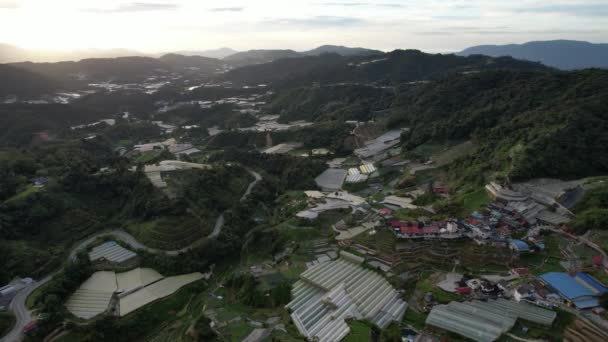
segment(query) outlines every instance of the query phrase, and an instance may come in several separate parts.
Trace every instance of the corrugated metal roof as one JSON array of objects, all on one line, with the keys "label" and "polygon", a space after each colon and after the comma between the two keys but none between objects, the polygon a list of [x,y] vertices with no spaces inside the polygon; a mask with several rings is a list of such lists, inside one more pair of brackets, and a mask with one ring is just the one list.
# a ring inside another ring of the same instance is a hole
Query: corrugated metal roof
[{"label": "corrugated metal roof", "polygon": [[514,240],[510,240],[510,244],[515,247],[519,251],[528,251],[530,250],[529,245],[525,242],[521,240],[512,239]]},{"label": "corrugated metal roof", "polygon": [[453,332],[476,341],[494,341],[511,329],[519,318],[535,323],[550,326],[554,321],[556,316],[555,312],[527,304],[510,301],[503,299],[498,299],[485,302],[477,301],[462,303],[456,302],[452,302],[447,305],[434,306],[425,323],[449,331]]},{"label": "corrugated metal roof", "polygon": [[564,272],[549,272],[540,276],[541,279],[550,286],[561,294],[561,295],[569,300],[584,299],[580,297],[594,297],[599,296],[607,290],[598,282],[594,280],[584,273],[577,273],[574,277]]}]

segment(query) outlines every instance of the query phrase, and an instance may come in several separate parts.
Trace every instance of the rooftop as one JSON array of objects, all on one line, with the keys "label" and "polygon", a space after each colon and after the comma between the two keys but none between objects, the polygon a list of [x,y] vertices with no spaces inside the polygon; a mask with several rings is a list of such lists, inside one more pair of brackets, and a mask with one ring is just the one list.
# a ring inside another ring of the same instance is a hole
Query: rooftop
[{"label": "rooftop", "polygon": [[510,301],[502,299],[484,301],[475,301],[463,303],[457,302],[452,302],[447,305],[439,305],[434,307],[427,318],[426,323],[439,328],[456,333],[473,340],[483,342],[496,340],[503,334],[512,329],[518,318],[538,324],[550,326],[556,318],[556,313],[552,311],[530,305],[525,303]]},{"label": "rooftop", "polygon": [[599,304],[596,298],[608,290],[605,286],[591,276],[579,272],[572,276],[567,273],[561,272],[551,272],[541,275],[540,277],[545,283],[558,292],[563,297],[573,302],[579,308],[587,308],[600,305]]},{"label": "rooftop", "polygon": [[92,262],[100,259],[104,259],[111,262],[120,263],[128,260],[135,257],[137,254],[119,245],[114,241],[109,241],[93,248],[89,254],[89,258]]},{"label": "rooftop", "polygon": [[328,342],[339,341],[351,331],[345,320],[350,318],[357,319],[366,319],[383,329],[393,321],[398,322],[402,319],[408,304],[402,300],[397,292],[381,275],[360,266],[364,259],[349,253],[341,252],[338,260],[317,264],[301,274],[300,279],[294,286],[292,290],[292,301],[285,306],[292,311],[291,317],[300,333],[310,340],[317,340],[321,342]]}]

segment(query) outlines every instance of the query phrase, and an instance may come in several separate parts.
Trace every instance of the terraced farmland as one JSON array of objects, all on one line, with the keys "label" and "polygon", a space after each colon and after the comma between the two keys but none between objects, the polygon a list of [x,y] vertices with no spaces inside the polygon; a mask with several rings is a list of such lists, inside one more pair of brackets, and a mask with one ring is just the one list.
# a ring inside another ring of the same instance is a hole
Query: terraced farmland
[{"label": "terraced farmland", "polygon": [[142,243],[149,247],[167,250],[173,250],[185,247],[209,234],[213,225],[215,219],[210,217],[205,219],[209,222],[201,221],[192,215],[181,218],[165,218],[134,224],[127,226],[127,230]]}]

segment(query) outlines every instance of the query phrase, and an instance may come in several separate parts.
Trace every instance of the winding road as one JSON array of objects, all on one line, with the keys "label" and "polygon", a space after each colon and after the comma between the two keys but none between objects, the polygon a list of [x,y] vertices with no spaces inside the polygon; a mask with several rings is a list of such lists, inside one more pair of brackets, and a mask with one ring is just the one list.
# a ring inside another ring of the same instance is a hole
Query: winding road
[{"label": "winding road", "polygon": [[[0,342],[14,342],[21,341],[23,337],[22,332],[24,326],[32,320],[31,313],[26,306],[26,300],[31,293],[36,289],[51,280],[53,276],[62,270],[59,270],[37,281],[33,282],[18,292],[9,305],[9,310],[14,314],[16,319],[15,324],[10,332],[0,339]],[[153,253],[165,253],[166,255],[175,256],[188,250],[199,241],[194,242],[188,246],[178,250],[161,250],[148,247],[143,244],[130,234],[123,230],[110,230],[97,233],[78,243],[70,252],[68,260],[74,260],[79,251],[86,249],[86,247],[100,237],[111,235],[121,240],[136,250],[144,250]],[[246,170],[255,178],[248,186],[240,201],[244,201],[251,193],[256,184],[263,179],[261,175],[253,170],[248,169]],[[206,238],[217,238],[220,234],[225,221],[223,212],[217,219],[213,230]]]}]

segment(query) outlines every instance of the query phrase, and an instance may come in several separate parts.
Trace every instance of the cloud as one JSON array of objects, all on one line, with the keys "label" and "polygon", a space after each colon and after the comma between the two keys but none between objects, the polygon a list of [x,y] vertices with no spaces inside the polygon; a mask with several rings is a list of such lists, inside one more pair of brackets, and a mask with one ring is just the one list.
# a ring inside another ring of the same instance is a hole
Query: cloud
[{"label": "cloud", "polygon": [[588,17],[603,17],[608,16],[608,3],[601,4],[599,3],[580,3],[578,4],[552,4],[516,9],[516,12],[521,13],[551,14],[557,14]]},{"label": "cloud", "polygon": [[323,3],[319,3],[318,5],[327,6],[332,6],[355,7],[361,7],[365,6],[370,7],[385,7],[398,8],[405,7],[401,4],[391,3],[383,3],[363,2],[327,2]]},{"label": "cloud", "polygon": [[450,36],[459,34],[461,35],[465,34],[484,35],[528,35],[532,34],[541,35],[555,35],[578,34],[593,34],[602,33],[602,30],[571,30],[557,29],[535,30],[509,30],[508,27],[485,28],[465,27],[453,28],[452,29],[444,28],[433,31],[427,31],[413,32],[417,35],[430,36]]},{"label": "cloud", "polygon": [[335,27],[354,26],[364,24],[367,22],[363,19],[352,17],[326,16],[314,16],[307,18],[281,18],[266,20],[261,23],[265,25],[274,25],[296,27],[314,28]]},{"label": "cloud", "polygon": [[480,19],[480,16],[475,14],[465,15],[459,15],[455,14],[453,15],[439,15],[433,16],[430,18],[437,20],[471,20]]},{"label": "cloud", "polygon": [[208,11],[213,12],[240,12],[244,10],[246,8],[242,7],[220,7],[218,8],[212,8],[208,9]]},{"label": "cloud", "polygon": [[0,9],[15,9],[19,7],[17,2],[15,1],[4,1],[0,0]]},{"label": "cloud", "polygon": [[88,12],[107,13],[127,13],[138,12],[153,11],[174,10],[179,8],[179,5],[168,3],[157,3],[135,2],[130,3],[126,4],[113,8],[105,9],[85,9],[84,11]]}]

